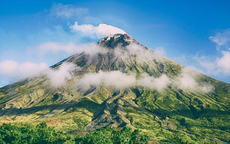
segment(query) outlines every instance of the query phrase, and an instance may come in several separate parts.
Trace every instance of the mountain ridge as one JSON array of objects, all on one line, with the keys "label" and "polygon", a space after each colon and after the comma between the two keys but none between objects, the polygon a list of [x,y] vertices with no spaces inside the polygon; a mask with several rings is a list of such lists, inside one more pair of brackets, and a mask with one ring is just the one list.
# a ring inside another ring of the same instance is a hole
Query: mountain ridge
[{"label": "mountain ridge", "polygon": [[51,67],[51,69],[36,76],[15,83],[4,87],[0,89],[0,121],[9,122],[34,122],[32,123],[47,122],[50,126],[55,126],[59,130],[71,131],[78,130],[84,130],[89,131],[108,126],[120,128],[126,126],[134,128],[138,128],[151,134],[153,139],[161,142],[165,139],[170,139],[165,135],[173,135],[173,133],[184,132],[183,137],[187,137],[193,143],[193,136],[200,137],[204,137],[208,139],[216,138],[223,142],[229,142],[229,132],[230,125],[227,123],[230,118],[230,96],[230,85],[190,70],[164,57],[157,54],[141,44],[127,34],[116,34],[104,38],[98,42],[96,46],[88,51],[73,55],[59,62]]}]

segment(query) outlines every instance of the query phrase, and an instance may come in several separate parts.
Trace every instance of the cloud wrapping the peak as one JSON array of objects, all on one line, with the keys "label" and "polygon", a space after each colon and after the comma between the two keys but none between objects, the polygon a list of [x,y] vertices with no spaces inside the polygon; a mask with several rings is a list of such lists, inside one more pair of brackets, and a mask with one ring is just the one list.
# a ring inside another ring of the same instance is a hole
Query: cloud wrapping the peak
[{"label": "cloud wrapping the peak", "polygon": [[73,32],[80,32],[83,36],[87,36],[93,38],[101,38],[107,36],[111,34],[117,34],[115,33],[125,34],[126,32],[119,28],[115,27],[111,25],[104,24],[100,24],[97,26],[96,26],[89,24],[85,24],[79,25],[78,22],[75,22],[73,26],[72,24],[70,27],[71,28]]}]

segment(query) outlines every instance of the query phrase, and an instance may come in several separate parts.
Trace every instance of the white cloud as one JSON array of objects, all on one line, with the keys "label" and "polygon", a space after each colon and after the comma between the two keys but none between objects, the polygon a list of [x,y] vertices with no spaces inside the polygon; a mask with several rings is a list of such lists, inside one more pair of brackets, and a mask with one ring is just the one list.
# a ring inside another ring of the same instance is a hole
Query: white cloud
[{"label": "white cloud", "polygon": [[167,86],[170,82],[170,79],[166,76],[168,75],[164,74],[158,78],[155,79],[154,82],[157,89],[157,90],[161,90]]},{"label": "white cloud", "polygon": [[151,77],[146,74],[141,77],[143,78],[137,80],[137,84],[138,86],[142,86],[152,89],[158,89],[156,90],[160,91],[165,88],[169,83],[170,85],[170,80],[167,76],[167,75],[164,74],[158,78]]},{"label": "white cloud", "polygon": [[220,49],[224,49],[226,50],[221,50],[221,54],[219,55],[206,55],[198,56],[198,53],[196,56],[188,55],[183,55],[182,57],[174,58],[174,60],[184,65],[189,67],[194,70],[207,75],[213,76],[220,79],[227,81],[229,80],[226,80],[226,76],[230,76],[230,29],[225,30],[225,31],[217,33],[213,36],[208,37],[211,41],[216,43],[216,48],[218,51],[218,53]]},{"label": "white cloud", "polygon": [[19,63],[13,60],[7,60],[0,62],[0,76],[5,78],[5,81],[13,82],[14,81],[21,79],[21,78],[29,76],[37,73],[48,68],[48,65],[45,63],[36,64],[36,63],[27,62],[19,64]]},{"label": "white cloud", "polygon": [[55,3],[54,2],[50,10],[50,14],[51,16],[55,16],[59,18],[59,17],[68,18],[76,16],[79,16],[84,15],[88,13],[88,9],[86,8],[79,8],[72,5],[64,5],[60,3],[57,4]]},{"label": "white cloud", "polygon": [[197,90],[205,93],[209,93],[213,92],[215,88],[214,87],[214,86],[208,83],[198,83],[195,78],[198,77],[199,74],[194,72],[189,69],[190,68],[185,67],[184,69],[183,67],[181,74],[175,79],[173,83],[177,88],[182,89],[188,90],[191,91],[197,91]]},{"label": "white cloud", "polygon": [[68,79],[69,81],[73,76],[75,71],[77,71],[81,69],[74,64],[72,63],[63,63],[57,70],[53,69],[50,69],[44,72],[45,75],[47,75],[47,78],[51,81],[51,85],[55,87],[60,87],[65,85]]},{"label": "white cloud", "polygon": [[184,89],[189,89],[193,90],[195,89],[197,84],[196,83],[195,79],[193,77],[189,72],[188,69],[186,69],[186,68],[182,70],[182,72],[178,78],[176,84],[179,88]]},{"label": "white cloud", "polygon": [[141,86],[160,91],[166,87],[170,82],[169,78],[164,74],[158,78],[151,77],[144,73],[140,79],[136,79],[136,75],[134,74],[128,75],[119,71],[114,71],[106,72],[100,71],[97,73],[89,73],[84,75],[76,84],[81,87],[86,89],[90,87],[91,86],[100,86],[98,85],[103,84],[106,86],[112,86],[118,89],[122,88],[126,88],[134,86]]},{"label": "white cloud", "polygon": [[230,75],[230,51],[222,51],[223,56],[221,58],[217,58],[216,63],[217,61],[217,65],[225,75]]},{"label": "white cloud", "polygon": [[193,57],[193,61],[194,59],[197,66],[196,67],[196,71],[206,74],[216,76],[230,76],[230,51],[221,51],[221,53],[222,55],[218,57],[216,56],[197,56]]},{"label": "white cloud", "polygon": [[212,85],[208,83],[202,83],[202,86],[200,88],[201,91],[205,93],[211,93],[215,91],[215,87]]},{"label": "white cloud", "polygon": [[117,89],[124,88],[126,88],[134,86],[140,86],[159,91],[161,91],[169,85],[171,84],[176,87],[174,88],[192,91],[199,91],[205,93],[210,93],[214,91],[215,90],[214,86],[209,83],[198,83],[195,78],[199,75],[187,68],[184,68],[179,76],[173,80],[168,78],[166,74],[162,74],[160,77],[156,78],[152,77],[147,74],[146,73],[141,75],[140,78],[136,78],[136,74],[132,74],[128,75],[119,71],[114,71],[106,72],[100,71],[97,73],[91,73],[85,74],[82,78],[78,79],[76,83],[77,87],[82,87],[80,88],[87,89],[91,87],[89,86],[98,86],[102,84],[106,86],[111,86]]},{"label": "white cloud", "polygon": [[226,46],[228,48],[230,45],[230,29],[225,30],[224,32],[220,33],[220,32],[218,33],[214,36],[210,36],[209,39],[217,44],[217,47],[216,47],[218,51],[221,47],[222,46]]},{"label": "white cloud", "polygon": [[78,22],[75,22],[75,24],[70,26],[71,29],[75,32],[80,32],[83,36],[87,36],[93,38],[101,38],[107,36],[111,34],[115,34],[118,33],[122,34],[126,33],[126,32],[119,28],[115,27],[111,25],[103,24],[99,24],[98,26],[94,26],[90,24],[85,24],[79,25]]},{"label": "white cloud", "polygon": [[116,88],[124,88],[135,85],[136,80],[134,75],[127,75],[119,71],[115,71],[107,72],[99,71],[99,73],[93,73],[85,74],[83,78],[82,77],[78,83],[78,85],[80,84],[82,86],[86,88],[89,88],[89,86],[97,86],[103,83],[104,85],[109,86],[114,86]]},{"label": "white cloud", "polygon": [[218,68],[216,64],[216,57],[206,56],[199,56],[197,55],[195,56],[191,59],[195,60],[196,64],[197,62],[198,68],[196,69],[201,69],[199,70],[206,74],[212,75],[216,75],[222,72],[217,70],[219,69]]},{"label": "white cloud", "polygon": [[0,70],[1,75],[11,75],[15,74],[16,71],[19,67],[18,63],[15,61],[11,60],[7,60],[0,63],[0,68],[1,72]]}]

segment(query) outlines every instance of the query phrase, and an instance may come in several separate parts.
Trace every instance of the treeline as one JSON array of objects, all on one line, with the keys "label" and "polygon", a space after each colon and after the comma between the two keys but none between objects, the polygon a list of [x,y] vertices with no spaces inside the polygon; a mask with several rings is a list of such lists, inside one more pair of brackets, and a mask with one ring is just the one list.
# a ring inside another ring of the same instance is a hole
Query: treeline
[{"label": "treeline", "polygon": [[87,133],[84,137],[77,136],[75,139],[75,142],[81,144],[145,144],[149,141],[150,137],[146,135],[142,135],[140,134],[140,130],[137,129],[137,130],[132,131],[132,129],[128,127],[124,127],[124,128],[118,131],[117,131],[113,128],[108,127],[106,128],[100,129],[94,132]]},{"label": "treeline", "polygon": [[88,133],[83,136],[75,136],[71,135],[68,133],[57,131],[52,127],[48,127],[45,123],[41,123],[37,125],[26,124],[18,123],[13,124],[9,123],[7,124],[5,123],[0,126],[0,143],[3,144],[58,144],[66,143],[87,144],[135,144],[137,143],[144,144],[148,142],[150,138],[146,135],[140,133],[140,130],[134,130],[134,131],[130,128],[128,127],[124,127],[124,128],[120,130],[116,130],[115,128],[111,128],[109,127],[96,130]]},{"label": "treeline", "polygon": [[69,134],[61,132],[56,131],[55,129],[51,127],[47,127],[46,123],[41,123],[35,126],[36,125],[26,124],[17,123],[13,124],[9,123],[8,124],[4,123],[4,124],[0,126],[0,143],[3,144],[28,144],[40,144],[59,143],[63,143],[67,141],[71,140],[71,136]]}]

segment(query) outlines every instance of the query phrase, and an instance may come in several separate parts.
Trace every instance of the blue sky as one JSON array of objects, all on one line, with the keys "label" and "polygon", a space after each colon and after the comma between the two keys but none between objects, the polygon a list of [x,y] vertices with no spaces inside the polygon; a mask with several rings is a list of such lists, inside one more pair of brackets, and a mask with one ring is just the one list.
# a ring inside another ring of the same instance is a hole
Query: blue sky
[{"label": "blue sky", "polygon": [[[82,29],[80,30],[72,26],[90,26],[96,27],[100,24],[106,24],[106,26],[113,26],[122,29],[142,44],[177,62],[210,76],[228,83],[230,83],[230,20],[229,16],[230,12],[230,2],[227,0],[211,0],[207,1],[191,0],[184,1],[180,0],[174,1],[165,0],[159,1],[130,1],[124,0],[116,1],[96,0],[86,1],[82,0],[74,1],[68,0],[44,1],[32,0],[34,1],[23,0],[19,1],[13,0],[2,0],[0,3],[0,87],[43,69],[63,59],[76,52],[71,50],[67,51],[65,48],[91,42],[96,42],[104,36],[96,33],[87,36]],[[57,51],[43,51],[48,47],[54,47]]]}]

